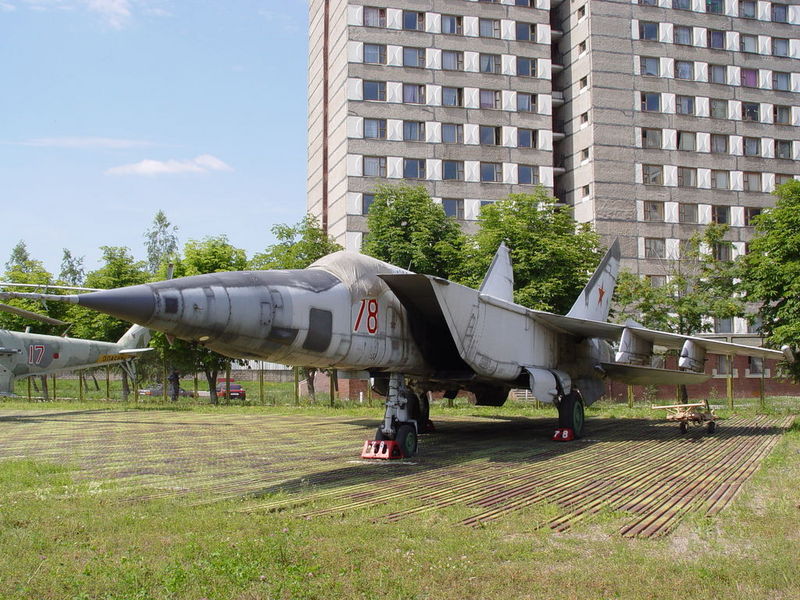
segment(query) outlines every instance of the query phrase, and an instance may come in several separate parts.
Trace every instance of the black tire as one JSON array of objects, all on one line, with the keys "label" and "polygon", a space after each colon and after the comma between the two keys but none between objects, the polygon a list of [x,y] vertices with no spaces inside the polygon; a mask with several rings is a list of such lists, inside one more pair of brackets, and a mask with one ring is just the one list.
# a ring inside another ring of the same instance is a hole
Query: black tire
[{"label": "black tire", "polygon": [[682,434],[686,433],[688,429],[688,425],[685,421],[681,421],[679,424],[680,433]]},{"label": "black tire", "polygon": [[417,434],[413,425],[409,424],[403,424],[398,428],[395,440],[400,447],[404,457],[407,458],[413,457],[417,450]]},{"label": "black tire", "polygon": [[374,441],[383,441],[388,439],[388,438],[384,433],[382,429],[383,428],[379,426],[376,431],[374,439]]},{"label": "black tire", "polygon": [[559,425],[562,429],[567,428],[572,429],[574,434],[575,438],[580,438],[583,434],[585,418],[585,413],[583,401],[579,393],[572,391],[563,398],[559,406]]},{"label": "black tire", "polygon": [[712,420],[707,423],[707,431],[710,435],[714,433],[716,429],[716,425],[715,421]]}]

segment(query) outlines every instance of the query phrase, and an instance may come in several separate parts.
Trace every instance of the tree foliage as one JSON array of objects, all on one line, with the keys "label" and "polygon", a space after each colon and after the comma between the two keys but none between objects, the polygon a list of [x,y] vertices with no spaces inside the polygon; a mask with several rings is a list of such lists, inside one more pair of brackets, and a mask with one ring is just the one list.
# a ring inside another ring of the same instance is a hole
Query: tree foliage
[{"label": "tree foliage", "polygon": [[456,278],[463,270],[463,255],[466,238],[455,221],[446,215],[441,205],[434,203],[425,188],[421,186],[398,185],[394,186],[380,186],[377,190],[367,218],[370,232],[363,247],[364,253],[411,271],[449,278]]},{"label": "tree foliage", "polygon": [[64,248],[59,277],[59,281],[70,286],[82,286],[85,278],[84,261],[84,257],[74,257],[68,249]]},{"label": "tree foliage", "polygon": [[[6,270],[3,276],[3,280],[11,283],[34,284],[45,286],[54,283],[54,278],[45,268],[42,262],[34,259],[30,255],[24,242],[20,241],[13,250],[9,259],[6,264]],[[62,327],[42,323],[29,318],[15,315],[5,312],[0,312],[0,328],[19,331],[29,327],[33,332],[52,335],[57,335],[61,333]],[[45,304],[36,300],[22,299],[14,299],[4,302],[8,305],[33,312],[47,315],[54,318],[64,320],[68,311],[66,306],[55,303]]]},{"label": "tree foliage", "polygon": [[561,206],[540,187],[532,194],[512,194],[506,199],[482,207],[478,222],[480,228],[472,239],[467,259],[468,268],[462,282],[473,287],[479,286],[500,244],[504,241],[510,250],[514,272],[515,301],[531,308],[566,313],[580,293],[602,256],[598,236],[585,224],[576,226],[570,211]]},{"label": "tree foliage", "polygon": [[250,268],[259,270],[274,269],[301,269],[305,268],[317,260],[329,254],[343,249],[340,245],[333,241],[320,227],[317,220],[309,214],[294,225],[280,224],[270,228],[276,239],[276,243],[267,247],[265,251],[254,256],[250,263]]},{"label": "tree foliage", "polygon": [[151,227],[145,232],[144,236],[146,240],[145,246],[147,254],[147,265],[149,273],[156,273],[163,262],[167,262],[177,254],[178,250],[178,239],[176,234],[178,227],[171,224],[163,211],[159,209],[154,218]]}]

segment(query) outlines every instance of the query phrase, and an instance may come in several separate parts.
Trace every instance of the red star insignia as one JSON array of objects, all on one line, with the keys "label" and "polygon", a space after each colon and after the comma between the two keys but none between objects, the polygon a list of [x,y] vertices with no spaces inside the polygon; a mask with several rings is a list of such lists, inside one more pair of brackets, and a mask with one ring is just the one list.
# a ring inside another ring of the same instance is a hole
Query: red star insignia
[{"label": "red star insignia", "polygon": [[604,295],[605,295],[605,291],[603,287],[600,287],[598,291],[599,291],[599,298],[598,303],[602,303]]}]

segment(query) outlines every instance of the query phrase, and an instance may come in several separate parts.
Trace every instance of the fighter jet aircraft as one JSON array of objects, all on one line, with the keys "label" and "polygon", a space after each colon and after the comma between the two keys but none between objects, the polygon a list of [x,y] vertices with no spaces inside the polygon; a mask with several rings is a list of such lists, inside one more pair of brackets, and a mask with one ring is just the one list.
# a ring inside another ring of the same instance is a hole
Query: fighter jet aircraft
[{"label": "fighter jet aircraft", "polygon": [[[651,330],[633,324],[621,325],[606,322],[620,262],[619,245],[615,242],[566,316],[529,309],[513,302],[513,271],[508,250],[501,245],[479,291],[433,276],[417,274],[364,255],[344,251],[330,254],[303,270],[252,271],[206,274],[80,295],[35,297],[76,303],[207,347],[230,357],[369,373],[378,392],[387,397],[384,419],[376,433],[376,439],[393,441],[405,457],[413,455],[428,416],[428,392],[442,391],[450,398],[462,389],[473,393],[478,405],[502,406],[512,387],[528,387],[539,400],[558,407],[560,429],[566,438],[582,435],[585,408],[603,395],[605,377],[631,382],[687,384],[702,382],[710,376],[703,374],[705,353],[743,354],[767,358],[783,358],[782,352]],[[680,349],[679,371],[649,367],[654,345]],[[609,341],[619,341],[616,353]]]}]

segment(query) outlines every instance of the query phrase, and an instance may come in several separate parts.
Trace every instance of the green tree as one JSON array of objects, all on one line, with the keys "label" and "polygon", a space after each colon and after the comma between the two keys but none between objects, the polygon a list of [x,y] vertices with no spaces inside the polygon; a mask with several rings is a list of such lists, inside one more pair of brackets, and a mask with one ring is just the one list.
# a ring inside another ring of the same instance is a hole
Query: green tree
[{"label": "green tree", "polygon": [[554,198],[548,196],[544,188],[539,187],[532,194],[511,194],[508,198],[482,207],[478,220],[479,230],[472,240],[467,261],[468,268],[462,282],[475,288],[479,286],[500,244],[505,241],[510,251],[514,272],[515,302],[532,308],[562,313],[567,312],[578,296],[602,256],[598,237],[587,224],[576,225],[569,209],[559,206]]},{"label": "green tree", "polygon": [[[750,244],[750,252],[741,260],[742,272],[742,286],[747,302],[760,303],[761,330],[768,344],[774,347],[786,345],[796,349],[800,346],[800,181],[792,180],[776,188],[775,194],[778,198],[775,207],[755,218],[755,236]],[[796,380],[800,378],[800,362],[787,364],[789,371]]]},{"label": "green tree", "polygon": [[59,281],[71,286],[82,286],[85,277],[84,262],[84,257],[74,257],[68,249],[64,248],[59,277]]},{"label": "green tree", "polygon": [[[54,278],[45,268],[42,262],[34,259],[30,255],[24,242],[20,241],[12,251],[10,259],[6,264],[6,270],[3,276],[3,280],[10,283],[32,284],[46,286],[54,283]],[[61,327],[47,324],[36,321],[30,318],[16,315],[6,312],[0,312],[0,328],[15,330],[22,330],[29,326],[33,332],[54,335],[61,334]],[[10,306],[64,320],[68,312],[66,306],[55,303],[48,305],[38,301],[26,299],[13,299],[6,302]],[[34,290],[22,288],[22,292]]]},{"label": "green tree", "polygon": [[369,233],[362,249],[364,253],[398,266],[415,272],[449,278],[457,278],[463,269],[463,256],[466,239],[455,220],[447,217],[441,205],[434,203],[423,186],[411,187],[404,184],[395,186],[380,186],[377,190],[367,218]]},{"label": "green tree", "polygon": [[7,272],[14,271],[25,272],[33,263],[26,244],[23,240],[20,240],[12,250],[9,260],[5,263],[5,268]]},{"label": "green tree", "polygon": [[304,269],[317,260],[329,254],[343,249],[340,245],[333,241],[320,227],[317,220],[312,215],[307,215],[297,223],[293,225],[279,224],[272,227],[271,231],[276,239],[276,243],[268,246],[263,253],[256,254],[250,262],[250,268],[259,270],[274,269]]},{"label": "green tree", "polygon": [[171,224],[163,211],[159,210],[156,214],[150,228],[145,232],[144,236],[146,240],[145,246],[147,254],[147,265],[150,273],[156,273],[159,267],[162,263],[166,262],[176,254],[178,250],[178,239],[176,234],[178,227]]}]

